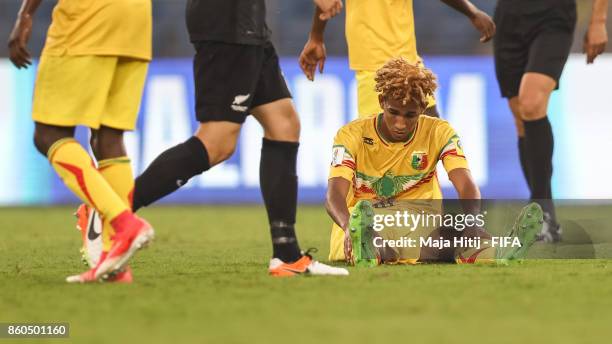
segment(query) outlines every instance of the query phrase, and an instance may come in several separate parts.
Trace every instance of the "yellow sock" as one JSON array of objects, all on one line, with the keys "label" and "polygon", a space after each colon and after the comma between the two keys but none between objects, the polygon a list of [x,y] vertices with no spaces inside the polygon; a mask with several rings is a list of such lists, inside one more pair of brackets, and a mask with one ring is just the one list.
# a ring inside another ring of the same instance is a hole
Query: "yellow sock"
[{"label": "yellow sock", "polygon": [[49,150],[47,155],[50,162],[53,167],[68,188],[80,198],[81,200],[97,210],[105,219],[111,220],[124,211],[129,209],[127,206],[115,192],[94,166],[90,156],[77,141],[72,138],[66,138],[56,141]]},{"label": "yellow sock", "polygon": [[[131,210],[132,202],[132,194],[134,187],[134,179],[129,157],[123,157],[102,160],[98,162],[98,170],[102,176],[121,199],[127,207],[128,206]],[[108,252],[113,244],[111,239],[115,232],[113,227],[110,224],[110,219],[104,219],[102,232],[103,250],[104,252]]]}]

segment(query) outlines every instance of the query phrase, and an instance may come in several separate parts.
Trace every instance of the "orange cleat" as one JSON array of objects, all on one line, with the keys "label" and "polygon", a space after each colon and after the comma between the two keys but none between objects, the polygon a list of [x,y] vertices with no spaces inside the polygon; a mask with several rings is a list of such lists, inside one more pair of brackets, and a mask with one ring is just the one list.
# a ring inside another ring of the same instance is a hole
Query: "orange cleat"
[{"label": "orange cleat", "polygon": [[106,279],[100,278],[96,278],[96,271],[100,265],[103,260],[106,259],[107,254],[102,252],[100,263],[95,267],[85,272],[80,274],[67,277],[66,280],[69,283],[86,283],[101,282],[124,283],[133,283],[133,278],[131,268],[128,266],[120,270],[110,274],[108,276]]},{"label": "orange cleat", "polygon": [[85,240],[89,219],[89,207],[85,204],[81,204],[77,209],[74,215],[77,219],[76,228],[81,233],[83,240]]},{"label": "orange cleat", "polygon": [[128,265],[121,270],[115,273],[110,275],[108,279],[105,280],[105,282],[120,283],[125,284],[129,284],[133,282],[132,270]]},{"label": "orange cleat", "polygon": [[350,275],[347,269],[330,266],[313,260],[312,256],[305,252],[302,257],[295,262],[291,263],[286,263],[278,258],[271,258],[269,265],[269,275],[277,277],[287,277],[301,274],[320,275]]},{"label": "orange cleat", "polygon": [[95,276],[96,267],[78,275],[74,275],[66,277],[66,282],[71,283],[84,283],[101,282],[101,280],[97,279]]},{"label": "orange cleat", "polygon": [[74,214],[77,219],[76,228],[81,233],[82,245],[80,249],[81,257],[82,262],[92,268],[98,264],[103,248],[102,235],[102,230],[103,224],[101,219],[96,211],[85,204],[81,204]]},{"label": "orange cleat", "polygon": [[106,259],[102,260],[95,272],[95,279],[107,278],[114,272],[122,269],[133,255],[140,249],[145,247],[154,239],[154,231],[151,225],[131,212],[126,210],[111,221],[111,225],[115,228],[116,233],[112,239],[113,243]]}]

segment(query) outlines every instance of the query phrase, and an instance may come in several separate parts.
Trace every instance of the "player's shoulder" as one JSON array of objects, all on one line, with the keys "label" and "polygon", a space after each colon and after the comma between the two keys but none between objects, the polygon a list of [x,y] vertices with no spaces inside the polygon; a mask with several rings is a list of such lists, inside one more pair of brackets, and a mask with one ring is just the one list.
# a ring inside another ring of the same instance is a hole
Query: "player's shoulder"
[{"label": "player's shoulder", "polygon": [[422,130],[428,132],[433,132],[443,130],[441,131],[449,130],[453,130],[449,122],[443,119],[437,117],[433,117],[425,115],[421,115],[419,119],[419,126],[421,126]]},{"label": "player's shoulder", "polygon": [[338,130],[338,134],[348,135],[353,136],[360,137],[364,132],[368,131],[369,127],[373,127],[373,123],[375,119],[374,116],[367,116],[369,117],[359,118],[354,120],[346,124]]}]

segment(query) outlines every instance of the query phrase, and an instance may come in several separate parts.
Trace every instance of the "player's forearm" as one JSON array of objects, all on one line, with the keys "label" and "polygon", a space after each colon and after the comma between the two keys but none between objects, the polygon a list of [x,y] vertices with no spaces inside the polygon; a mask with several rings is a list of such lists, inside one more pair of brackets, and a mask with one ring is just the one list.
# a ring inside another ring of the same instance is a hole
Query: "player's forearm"
[{"label": "player's forearm", "polygon": [[34,14],[38,8],[42,0],[23,0],[21,7],[19,11],[18,16],[21,17],[27,16],[28,17],[33,17]]},{"label": "player's forearm", "polygon": [[470,18],[474,17],[474,16],[478,10],[478,8],[469,1],[467,0],[440,0],[450,7],[462,13],[466,16]]},{"label": "player's forearm", "polygon": [[315,13],[314,13],[312,25],[310,35],[310,39],[314,39],[319,41],[323,41],[324,33],[326,25],[326,21],[320,19],[320,15],[323,13],[319,7],[315,5]]},{"label": "player's forearm", "polygon": [[608,0],[593,0],[592,12],[591,17],[590,23],[593,24],[605,24],[607,20],[608,2]]},{"label": "player's forearm", "polygon": [[327,212],[334,222],[342,229],[346,229],[350,216],[346,202],[346,194],[344,197],[340,192],[329,190],[326,197],[326,203],[325,205]]},{"label": "player's forearm", "polygon": [[480,204],[481,195],[478,187],[474,181],[469,170],[465,168],[458,168],[450,171],[448,175],[451,182],[457,191],[458,197],[461,201],[462,207],[465,213],[470,214],[478,214],[480,211]]},{"label": "player's forearm", "polygon": [[481,196],[480,192],[478,188],[475,184],[470,185],[472,186],[467,186],[461,191],[458,190],[460,202],[462,207],[465,214],[479,214],[481,209]]}]

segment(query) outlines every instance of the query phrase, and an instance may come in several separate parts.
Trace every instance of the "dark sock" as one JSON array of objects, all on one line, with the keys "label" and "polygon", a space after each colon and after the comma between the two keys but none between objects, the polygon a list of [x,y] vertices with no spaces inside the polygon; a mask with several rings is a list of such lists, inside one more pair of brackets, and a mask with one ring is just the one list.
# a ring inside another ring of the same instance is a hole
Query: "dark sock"
[{"label": "dark sock", "polygon": [[520,163],[523,174],[528,187],[531,194],[531,183],[529,173],[526,148],[525,143],[525,138],[523,137],[518,137],[518,147]]},{"label": "dark sock", "polygon": [[554,142],[552,129],[548,118],[546,117],[533,121],[524,121],[525,131],[525,148],[527,159],[531,190],[531,198],[538,201],[545,212],[549,213],[554,220],[554,212],[554,207],[552,203],[552,194],[551,181],[553,169],[552,162]]},{"label": "dark sock", "polygon": [[260,185],[269,220],[273,246],[273,257],[278,258],[286,262],[294,262],[301,257],[300,249],[296,238],[294,226],[296,219],[297,195],[297,180],[296,169],[298,148],[299,144],[295,142],[274,141],[263,138],[260,167]]},{"label": "dark sock", "polygon": [[191,178],[202,173],[210,168],[208,153],[202,142],[196,137],[192,137],[184,142],[166,150],[157,157],[140,176],[136,178],[133,200],[133,211],[137,211],[141,207],[146,206],[173,192],[186,183]]}]

